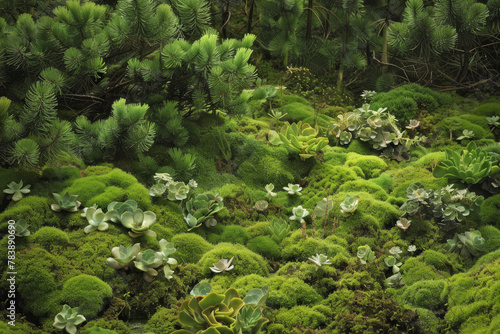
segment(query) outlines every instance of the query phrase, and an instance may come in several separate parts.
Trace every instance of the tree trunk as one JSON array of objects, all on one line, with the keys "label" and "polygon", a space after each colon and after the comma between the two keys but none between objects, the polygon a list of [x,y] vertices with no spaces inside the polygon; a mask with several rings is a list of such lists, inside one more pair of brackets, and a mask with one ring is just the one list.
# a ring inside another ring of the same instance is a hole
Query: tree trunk
[{"label": "tree trunk", "polygon": [[308,6],[307,11],[308,9],[307,17],[306,36],[306,40],[310,42],[312,31],[311,32],[312,27],[312,16],[313,6],[314,0],[309,0],[308,2]]}]

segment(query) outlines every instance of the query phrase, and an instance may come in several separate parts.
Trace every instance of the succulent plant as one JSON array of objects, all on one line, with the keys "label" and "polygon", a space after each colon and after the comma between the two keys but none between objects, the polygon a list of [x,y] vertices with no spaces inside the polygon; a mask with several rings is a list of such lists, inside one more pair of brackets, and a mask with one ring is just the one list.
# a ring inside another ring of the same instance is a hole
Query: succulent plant
[{"label": "succulent plant", "polygon": [[412,253],[413,254],[417,249],[418,248],[414,245],[409,245],[408,248],[408,252]]},{"label": "succulent plant", "polygon": [[316,255],[308,258],[310,260],[316,264],[317,266],[321,267],[322,265],[326,265],[331,264],[331,263],[326,255],[316,253]]},{"label": "succulent plant", "polygon": [[188,186],[192,189],[194,189],[198,187],[198,183],[193,179],[190,179],[188,183]]},{"label": "succulent plant", "polygon": [[494,128],[500,128],[500,124],[499,119],[500,121],[500,116],[492,116],[490,117],[486,117],[486,121],[487,121],[489,127],[493,129]]},{"label": "succulent plant", "polygon": [[358,246],[357,256],[362,264],[366,264],[368,261],[372,261],[376,258],[374,253],[371,249],[369,245],[364,245],[362,246]]},{"label": "succulent plant", "polygon": [[155,173],[155,175],[153,178],[158,182],[162,182],[166,184],[173,182],[173,179],[169,173]]},{"label": "succulent plant", "polygon": [[302,187],[299,186],[299,184],[293,184],[289,183],[288,186],[289,187],[283,187],[284,190],[288,192],[288,194],[292,195],[296,195],[300,196],[302,195],[300,191],[302,190]]},{"label": "succulent plant", "polygon": [[212,292],[212,286],[207,282],[203,282],[201,283],[197,283],[193,288],[190,293],[190,295],[195,296],[193,297],[205,296]]},{"label": "succulent plant", "polygon": [[[312,128],[309,124],[300,122],[290,124],[286,122],[278,135],[281,142],[294,151],[298,152],[300,157],[303,161],[313,156],[328,144],[328,139],[325,137],[317,137],[319,132],[317,128]],[[270,137],[277,133],[271,129],[270,133]]]},{"label": "succulent plant", "polygon": [[13,201],[18,201],[23,198],[23,194],[29,194],[31,190],[29,189],[31,185],[27,185],[23,187],[23,181],[21,180],[17,183],[13,181],[8,184],[6,189],[2,191],[10,196]]},{"label": "succulent plant", "polygon": [[167,187],[165,184],[161,183],[157,183],[152,186],[151,187],[149,191],[150,196],[156,197],[160,197],[161,196],[166,192],[167,188]]},{"label": "succulent plant", "polygon": [[411,121],[410,119],[409,125],[405,127],[410,130],[414,130],[420,125],[420,121],[412,119]]},{"label": "succulent plant", "polygon": [[265,186],[266,193],[266,197],[269,201],[274,197],[278,194],[273,192],[274,188],[274,185],[271,183]]},{"label": "succulent plant", "polygon": [[81,213],[81,217],[85,217],[84,218],[86,217],[86,213],[89,208],[99,209],[98,208],[97,204],[95,204],[95,202],[92,206],[83,208]]},{"label": "succulent plant", "polygon": [[401,247],[392,247],[389,251],[389,253],[397,259],[400,259],[400,255],[398,255],[402,253],[402,250],[399,248]]},{"label": "succulent plant", "polygon": [[485,246],[485,240],[482,236],[480,231],[474,230],[465,232],[464,234],[455,234],[454,239],[447,239],[447,250],[450,252],[455,252],[459,253],[462,257],[466,258],[477,257],[481,256],[484,250]]},{"label": "succulent plant", "polygon": [[168,193],[167,197],[170,201],[183,200],[187,198],[190,188],[190,187],[183,182],[172,182],[168,184]]},{"label": "succulent plant", "polygon": [[129,211],[124,212],[121,216],[120,219],[122,225],[130,230],[128,234],[133,238],[145,235],[156,237],[156,233],[149,228],[154,224],[156,220],[156,216],[154,212],[150,211],[144,211],[140,209],[136,209],[133,213]]},{"label": "succulent plant", "polygon": [[411,225],[411,221],[403,217],[398,220],[397,219],[396,226],[399,228],[404,231],[406,231],[409,227]]},{"label": "succulent plant", "polygon": [[457,137],[457,140],[470,139],[474,137],[475,135],[476,134],[472,131],[467,129],[464,129],[461,136]]},{"label": "succulent plant", "polygon": [[62,196],[60,194],[54,193],[53,192],[53,196],[56,202],[55,204],[51,204],[51,209],[56,212],[60,212],[62,210],[70,212],[77,212],[81,204],[80,202],[76,200],[78,196],[79,195],[69,195],[68,192],[64,192],[66,193]]},{"label": "succulent plant", "polygon": [[364,90],[363,91],[360,97],[362,97],[364,101],[368,101],[372,99],[373,97],[377,92],[376,91]]},{"label": "succulent plant", "polygon": [[226,259],[222,259],[212,265],[214,266],[209,268],[216,273],[220,273],[225,271],[229,271],[233,269],[235,265],[231,265],[232,262],[234,258],[234,255],[232,258],[228,260]]},{"label": "succulent plant", "polygon": [[400,286],[405,284],[405,282],[402,282],[402,276],[400,272],[397,272],[397,273],[387,278],[386,279],[386,284],[387,282],[388,286],[393,287]]},{"label": "succulent plant", "polygon": [[243,300],[245,303],[245,305],[252,305],[256,307],[261,307],[265,305],[266,301],[269,296],[269,286],[265,286],[260,289],[252,289],[248,292],[246,296]]},{"label": "succulent plant", "polygon": [[180,308],[179,321],[182,326],[189,328],[175,331],[171,334],[193,334],[197,333],[226,334],[249,333],[256,334],[261,332],[261,328],[268,320],[261,315],[261,307],[257,307],[252,304],[245,305],[245,303],[240,297],[237,291],[231,288],[227,290],[224,294],[219,294],[212,292],[202,298],[198,297],[194,297],[183,302]]},{"label": "succulent plant", "polygon": [[343,202],[340,203],[341,211],[343,213],[352,213],[356,211],[359,201],[359,196],[353,196],[347,195]]},{"label": "succulent plant", "polygon": [[15,235],[18,237],[23,237],[28,236],[30,235],[30,231],[28,229],[28,225],[24,219],[21,219],[17,221],[14,226],[15,230]]},{"label": "succulent plant", "polygon": [[305,209],[301,207],[303,206],[297,206],[299,207],[294,207],[292,210],[293,215],[288,218],[291,220],[299,221],[301,223],[305,223],[304,218],[309,215],[309,212]]},{"label": "succulent plant", "polygon": [[75,334],[77,331],[76,325],[77,326],[87,320],[83,315],[78,314],[79,310],[79,307],[72,308],[65,304],[63,307],[62,311],[57,314],[54,321],[53,326],[59,329],[66,329],[67,332],[71,334]]},{"label": "succulent plant", "polygon": [[108,204],[107,208],[107,212],[106,214],[110,220],[116,223],[116,222],[120,222],[121,217],[123,213],[128,212],[126,211],[133,213],[138,207],[137,202],[133,200],[128,200],[124,202],[112,202]]},{"label": "succulent plant", "polygon": [[329,131],[338,139],[341,145],[345,145],[349,144],[353,136],[351,132],[357,130],[361,124],[361,119],[360,115],[354,112],[349,112],[342,115],[337,115],[338,121],[332,121],[329,127]]},{"label": "succulent plant", "polygon": [[392,256],[387,256],[384,260],[385,264],[389,267],[393,269],[392,270],[394,274],[398,273],[400,270],[400,268],[399,268],[402,264],[402,263],[397,261],[397,260],[394,256],[390,255]]},{"label": "succulent plant", "polygon": [[87,219],[89,223],[89,225],[85,227],[84,232],[88,234],[89,233],[96,230],[103,231],[107,230],[109,227],[108,223],[106,223],[107,218],[106,217],[105,213],[103,213],[102,209],[96,209],[92,207],[88,207],[90,208],[85,208],[87,209],[85,213]]},{"label": "succulent plant", "polygon": [[268,208],[269,204],[268,202],[264,200],[260,200],[255,203],[254,208],[258,211],[266,211]]},{"label": "succulent plant", "polygon": [[184,219],[189,227],[188,231],[192,229],[200,226],[203,222],[207,221],[209,226],[213,226],[216,224],[216,220],[212,219],[214,214],[221,210],[224,206],[222,197],[221,197],[216,194],[208,193],[196,195],[192,197],[184,203],[183,209]]},{"label": "succulent plant", "polygon": [[160,251],[163,255],[163,259],[165,264],[163,268],[164,272],[166,278],[169,279],[173,278],[172,274],[173,272],[169,266],[170,265],[177,265],[177,260],[173,258],[170,258],[169,255],[174,253],[176,250],[173,243],[172,242],[168,242],[164,239],[161,239],[159,242],[160,247]]},{"label": "succulent plant", "polygon": [[112,268],[118,270],[123,268],[128,269],[129,264],[136,258],[140,251],[140,243],[136,243],[136,244],[125,247],[121,245],[117,247],[112,248],[111,252],[113,257],[109,257],[106,262]]},{"label": "succulent plant", "polygon": [[148,250],[139,253],[136,258],[136,261],[133,261],[136,268],[144,272],[143,277],[145,281],[150,282],[154,279],[154,277],[158,275],[157,268],[160,267],[163,263],[164,256],[162,252],[155,252],[149,248]]},{"label": "succulent plant", "polygon": [[269,223],[268,230],[270,235],[272,239],[279,243],[287,236],[290,231],[290,225],[285,220],[277,218],[272,218],[270,222]]},{"label": "succulent plant", "polygon": [[433,176],[437,178],[443,177],[447,178],[452,182],[460,182],[470,184],[476,184],[493,173],[500,171],[500,167],[496,166],[498,160],[492,155],[490,155],[482,149],[477,147],[477,145],[472,140],[460,154],[457,152],[446,149],[446,160],[440,162],[433,170]]}]

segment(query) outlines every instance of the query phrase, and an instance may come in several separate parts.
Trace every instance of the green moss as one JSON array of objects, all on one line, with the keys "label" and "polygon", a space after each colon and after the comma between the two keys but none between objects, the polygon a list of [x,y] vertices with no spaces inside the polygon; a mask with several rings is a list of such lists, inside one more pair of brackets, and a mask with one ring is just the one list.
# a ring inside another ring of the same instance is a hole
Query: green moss
[{"label": "green moss", "polygon": [[322,300],[321,296],[310,286],[303,281],[295,277],[289,277],[275,276],[268,279],[258,275],[247,275],[236,280],[232,286],[242,295],[251,289],[260,288],[265,285],[269,285],[269,297],[266,303],[267,306],[274,308],[284,307],[289,308],[299,305],[312,305]]},{"label": "green moss", "polygon": [[245,228],[239,225],[230,225],[228,226],[224,226],[223,231],[219,238],[220,242],[237,243],[242,244],[246,244],[250,237],[249,233],[247,232]]},{"label": "green moss", "polygon": [[479,215],[480,215],[481,223],[483,225],[491,225],[500,228],[500,219],[498,219],[498,214],[500,211],[500,194],[497,194],[491,197],[490,197],[483,201]]},{"label": "green moss", "polygon": [[[122,320],[101,318],[99,319],[87,322],[82,329],[82,331],[96,327],[101,328],[102,330],[106,330],[113,331],[110,333],[125,334],[130,334],[131,332],[128,326]],[[107,334],[109,332],[103,332]]]},{"label": "green moss", "polygon": [[323,158],[325,162],[326,163],[337,166],[343,166],[347,159],[347,154],[345,153],[341,153],[333,151],[328,151],[325,149],[323,150],[324,154]]},{"label": "green moss", "polygon": [[281,257],[281,253],[279,245],[270,237],[266,235],[260,236],[253,238],[248,242],[246,246],[252,251],[261,255],[267,258],[276,260]]},{"label": "green moss", "polygon": [[112,290],[110,286],[95,276],[85,275],[80,275],[71,278],[65,282],[62,291],[64,300],[70,307],[79,307],[79,312],[87,318],[90,319],[95,318],[104,305],[105,299],[112,297]]},{"label": "green moss", "polygon": [[0,221],[1,223],[0,228],[4,229],[6,227],[8,220],[13,220],[17,221],[20,219],[24,219],[28,225],[31,233],[33,233],[38,230],[42,226],[49,226],[64,227],[68,216],[63,213],[60,214],[56,213],[50,209],[51,199],[43,197],[33,196],[29,196],[22,199],[18,202],[8,207],[0,216]]},{"label": "green moss", "polygon": [[182,233],[174,236],[170,241],[173,242],[176,249],[175,258],[181,263],[197,263],[202,257],[206,253],[214,247],[200,236],[194,233]]},{"label": "green moss", "polygon": [[252,238],[256,237],[257,236],[264,236],[269,234],[268,230],[269,224],[269,222],[258,222],[254,224],[248,227],[247,226],[247,231]]},{"label": "green moss", "polygon": [[433,133],[438,137],[445,140],[450,138],[450,130],[455,141],[457,137],[461,136],[464,130],[469,130],[474,132],[474,136],[473,139],[489,138],[493,138],[493,134],[489,132],[489,130],[484,128],[481,126],[473,123],[459,116],[453,117],[448,117],[439,122],[433,129]]},{"label": "green moss", "polygon": [[404,274],[404,280],[407,286],[410,286],[415,283],[419,281],[428,280],[438,280],[449,277],[449,274],[446,272],[438,270],[434,267],[423,262],[422,256],[418,256],[420,257],[406,259],[401,267],[401,270]]},{"label": "green moss", "polygon": [[437,310],[442,308],[447,301],[448,285],[445,279],[440,280],[425,280],[417,282],[407,288],[401,296],[402,300],[408,302],[412,305],[432,310]]},{"label": "green moss", "polygon": [[309,103],[308,100],[301,96],[296,95],[292,94],[288,95],[289,94],[285,95],[281,95],[280,94],[279,99],[284,101],[289,104],[294,103],[300,103],[306,105],[310,104]]},{"label": "green moss", "polygon": [[290,328],[298,326],[305,326],[313,328],[317,328],[322,327],[326,324],[327,318],[321,313],[309,307],[305,306],[295,306],[288,310],[281,310],[276,316],[276,322],[283,324],[286,328]]},{"label": "green moss", "polygon": [[53,245],[65,245],[69,243],[69,236],[63,231],[54,227],[46,226],[41,228],[36,232],[32,235],[33,242],[37,243],[41,245],[47,249],[51,249]]},{"label": "green moss", "polygon": [[289,261],[307,261],[308,258],[319,253],[332,257],[340,253],[346,255],[350,255],[345,248],[345,240],[341,239],[322,239],[309,237],[305,239],[302,239],[302,232],[299,230],[293,232],[290,236],[284,239],[281,244],[283,248],[282,251],[282,258]]},{"label": "green moss", "polygon": [[493,226],[487,225],[488,226],[483,226],[479,228],[479,230],[484,238],[486,242],[486,245],[484,251],[485,253],[489,253],[497,250],[500,249],[500,230],[497,228]]},{"label": "green moss", "polygon": [[86,329],[80,332],[82,334],[117,334],[117,332],[113,330],[105,329],[102,328],[95,325],[94,326]]},{"label": "green moss", "polygon": [[434,314],[434,312],[425,308],[417,308],[413,310],[418,314],[418,325],[422,328],[425,333],[434,334],[441,334],[441,328],[439,327],[440,323],[440,319]]},{"label": "green moss", "polygon": [[381,175],[375,178],[370,179],[369,181],[374,183],[380,187],[387,193],[388,193],[392,192],[394,185],[394,181],[392,177],[387,173],[382,173]]},{"label": "green moss", "polygon": [[362,155],[367,155],[371,154],[372,151],[370,145],[364,142],[357,139],[353,139],[347,148],[346,151],[356,153]]},{"label": "green moss", "polygon": [[223,273],[227,275],[247,275],[253,273],[266,276],[269,273],[266,261],[259,255],[251,251],[242,245],[238,244],[223,243],[219,243],[212,249],[205,253],[198,262],[202,273],[205,277],[213,273],[209,268],[213,266],[213,263],[218,262],[221,258],[229,259],[234,256],[234,259],[232,263],[234,267],[231,271]]},{"label": "green moss", "polygon": [[384,189],[376,184],[370,181],[364,180],[356,180],[352,181],[349,181],[340,186],[338,190],[340,192],[365,192],[370,194],[374,197],[372,198],[383,201],[387,200],[388,196]]},{"label": "green moss", "polygon": [[500,116],[500,103],[486,103],[479,106],[472,111],[473,114],[485,117],[498,116]]},{"label": "green moss", "polygon": [[364,155],[360,155],[356,153],[352,152],[348,154],[347,159],[345,166],[348,167],[356,166],[360,167],[367,178],[371,178],[376,177],[382,173],[383,171],[387,170],[388,166],[386,162],[382,159],[376,156]]},{"label": "green moss", "polygon": [[453,270],[449,270],[454,268],[448,259],[448,256],[442,253],[432,250],[426,250],[422,256],[423,261],[427,264],[432,266],[439,270],[448,271],[450,271],[450,273],[453,273]]},{"label": "green moss", "polygon": [[173,332],[176,328],[175,327],[178,323],[178,317],[176,308],[172,308],[168,309],[164,307],[160,307],[152,317],[148,321],[144,329],[146,333],[150,333],[159,334],[169,333]]},{"label": "green moss", "polygon": [[293,122],[297,122],[305,119],[309,117],[314,116],[314,110],[311,106],[298,102],[292,102],[285,105],[279,109],[283,114],[287,113],[288,114],[281,119],[284,121]]},{"label": "green moss", "polygon": [[435,152],[429,153],[423,156],[416,161],[413,165],[417,167],[424,168],[433,168],[437,163],[446,159],[446,153],[442,151],[440,152]]},{"label": "green moss", "polygon": [[53,181],[57,181],[61,182],[67,180],[77,179],[82,177],[78,168],[70,166],[63,167],[49,167],[44,169],[41,176],[45,179]]},{"label": "green moss", "polygon": [[16,318],[15,323],[14,321],[15,326],[9,324],[6,322],[10,321],[7,317],[4,323],[4,321],[0,321],[0,332],[4,334],[42,334],[43,332],[39,329],[34,326],[34,325],[27,323],[23,323],[20,319]]}]

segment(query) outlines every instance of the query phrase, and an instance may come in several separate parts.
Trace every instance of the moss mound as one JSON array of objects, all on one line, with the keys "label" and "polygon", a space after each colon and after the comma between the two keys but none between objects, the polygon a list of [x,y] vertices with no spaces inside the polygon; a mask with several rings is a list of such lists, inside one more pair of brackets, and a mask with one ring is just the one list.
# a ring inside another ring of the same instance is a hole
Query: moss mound
[{"label": "moss mound", "polygon": [[500,210],[500,194],[497,194],[483,201],[479,215],[480,215],[481,223],[483,225],[492,225],[500,229],[500,220],[498,217]]},{"label": "moss mound", "polygon": [[176,251],[173,256],[181,263],[197,263],[202,257],[205,253],[212,249],[213,246],[200,236],[194,233],[182,233],[174,236],[171,240],[174,244]]},{"label": "moss mound", "polygon": [[79,312],[87,318],[90,319],[95,318],[102,309],[107,298],[111,298],[112,294],[112,290],[110,286],[95,276],[85,275],[79,275],[69,279],[69,280],[64,283],[62,292],[63,294],[63,298],[68,305],[72,307],[79,307]]},{"label": "moss mound", "polygon": [[367,156],[361,155],[354,153],[349,153],[345,165],[347,167],[357,166],[361,168],[366,178],[371,178],[376,177],[382,173],[383,171],[387,170],[388,166],[386,162],[381,158],[374,156]]}]

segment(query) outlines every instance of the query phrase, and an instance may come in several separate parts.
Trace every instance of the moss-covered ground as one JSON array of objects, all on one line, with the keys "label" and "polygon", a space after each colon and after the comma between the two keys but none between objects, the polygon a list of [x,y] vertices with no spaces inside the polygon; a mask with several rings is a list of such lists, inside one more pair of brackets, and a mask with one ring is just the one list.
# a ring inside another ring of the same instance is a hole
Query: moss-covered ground
[{"label": "moss-covered ground", "polygon": [[[198,282],[209,282],[215,292],[221,293],[234,287],[243,298],[250,289],[269,287],[270,294],[262,313],[269,321],[262,331],[269,333],[500,333],[500,194],[489,193],[478,185],[457,184],[485,197],[482,204],[452,231],[441,231],[435,218],[415,215],[406,231],[397,227],[410,183],[419,182],[428,190],[440,190],[451,183],[445,178],[434,178],[433,169],[446,157],[445,148],[460,152],[472,139],[493,157],[500,152],[485,117],[500,115],[499,103],[463,103],[459,109],[450,97],[419,90],[410,109],[397,111],[398,120],[414,118],[421,122],[422,129],[408,130],[407,136],[424,135],[431,139],[421,146],[410,147],[410,160],[400,162],[383,157],[367,143],[356,139],[348,145],[337,145],[337,139],[328,130],[329,123],[351,108],[331,106],[317,108],[302,97],[288,94],[274,101],[287,116],[281,121],[317,123],[320,135],[329,138],[329,144],[318,154],[303,161],[295,151],[283,146],[270,145],[268,138],[271,129],[278,131],[283,123],[272,120],[260,106],[251,117],[232,118],[225,115],[203,115],[185,124],[191,138],[182,150],[196,158],[194,171],[176,176],[196,179],[198,193],[213,192],[221,196],[225,207],[214,215],[217,225],[209,227],[205,225],[189,230],[180,205],[186,202],[150,196],[149,188],[154,184],[153,174],[145,174],[126,161],[94,166],[47,166],[42,171],[13,168],[0,170],[0,189],[5,189],[9,182],[23,180],[32,190],[16,203],[0,192],[0,294],[2,298],[0,333],[61,333],[53,326],[54,318],[65,304],[77,308],[87,320],[79,327],[80,333],[169,333],[180,328],[178,309],[181,302],[191,297],[190,292]],[[120,223],[108,221],[109,230],[85,233],[84,229],[89,223],[81,214],[83,208],[95,204],[105,212],[110,202],[136,201],[140,209],[153,212],[157,219],[150,229],[157,234],[132,238]],[[173,243],[177,251],[167,256],[176,259],[171,278],[166,278],[163,269],[149,282],[134,266],[116,271],[107,264],[112,248],[139,243],[142,250],[160,251],[160,239]],[[16,327],[8,325],[7,295],[10,290],[8,267],[9,222],[22,220],[28,224],[29,235],[15,237],[15,283]],[[447,240],[472,228],[479,230],[485,242],[479,253],[467,258],[447,251]],[[77,195],[81,205],[78,212],[51,211],[52,193]],[[174,169],[164,146],[154,146],[147,154],[158,162],[158,172]],[[387,278],[395,274],[385,261],[394,247],[399,247],[401,280],[388,285]],[[287,224],[291,230],[280,238],[270,232],[270,222],[277,217]],[[233,269],[218,274],[209,269],[220,259],[232,259]],[[323,197],[333,201],[327,215],[310,215]],[[358,247],[369,245],[376,258],[363,264],[357,256]],[[375,100],[377,107],[397,108],[398,103],[387,93]],[[346,212],[340,206],[348,195],[359,197],[355,212]],[[299,205],[309,211],[303,223],[290,219]],[[317,254],[325,254],[330,262],[319,266],[309,259]],[[301,195],[288,193],[283,188],[296,183],[302,188]],[[465,128],[474,131],[474,138],[457,140]],[[272,182],[276,196],[268,198],[265,187]],[[136,321],[147,319],[141,330],[131,328]],[[256,201],[269,201],[265,209],[258,209]]]}]

